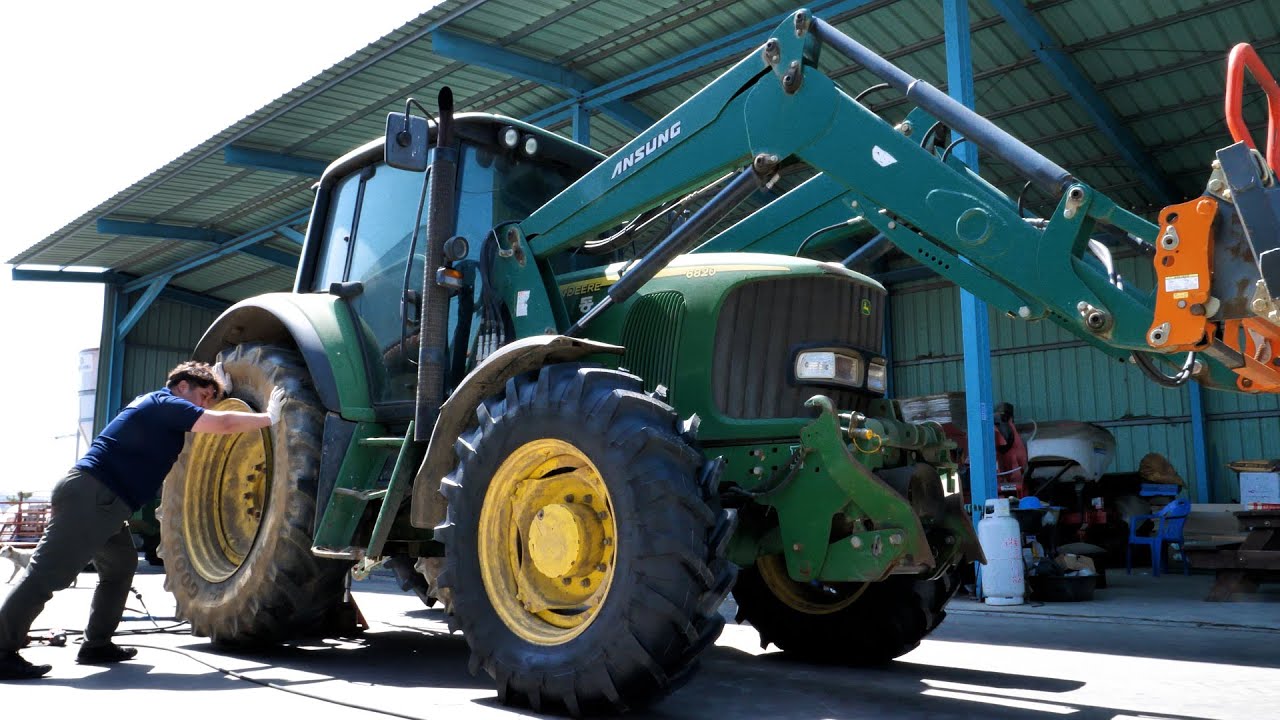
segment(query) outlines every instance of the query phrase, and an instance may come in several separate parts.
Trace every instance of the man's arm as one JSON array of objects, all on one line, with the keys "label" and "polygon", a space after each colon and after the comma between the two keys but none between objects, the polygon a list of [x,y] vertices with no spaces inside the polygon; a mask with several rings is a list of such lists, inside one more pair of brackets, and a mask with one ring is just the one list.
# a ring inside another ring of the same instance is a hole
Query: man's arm
[{"label": "man's arm", "polygon": [[279,421],[285,398],[284,390],[276,386],[271,393],[266,412],[262,413],[205,410],[192,426],[191,431],[215,434],[233,434],[267,427]]}]

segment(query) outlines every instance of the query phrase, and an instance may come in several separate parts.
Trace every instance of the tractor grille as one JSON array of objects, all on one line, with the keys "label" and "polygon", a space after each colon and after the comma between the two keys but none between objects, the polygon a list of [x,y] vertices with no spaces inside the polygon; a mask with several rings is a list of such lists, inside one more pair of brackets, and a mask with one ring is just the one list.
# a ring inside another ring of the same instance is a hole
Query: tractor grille
[{"label": "tractor grille", "polygon": [[[823,346],[850,347],[880,352],[882,346],[883,292],[846,278],[827,276],[808,276],[799,278],[773,278],[745,284],[733,290],[723,305],[717,327],[712,373],[713,393],[718,408],[728,417],[743,419],[809,416],[803,402],[816,394],[826,394],[843,410],[861,410],[870,398],[850,390],[793,385],[791,379],[794,354],[799,348]],[[870,303],[870,314],[862,314],[864,299]]]},{"label": "tractor grille", "polygon": [[661,383],[669,389],[671,398],[675,396],[675,370],[678,357],[678,343],[680,330],[685,311],[684,296],[677,291],[662,291],[643,296],[635,302],[627,317],[622,334],[622,343],[627,348],[620,365],[644,379],[645,390],[652,391]]}]

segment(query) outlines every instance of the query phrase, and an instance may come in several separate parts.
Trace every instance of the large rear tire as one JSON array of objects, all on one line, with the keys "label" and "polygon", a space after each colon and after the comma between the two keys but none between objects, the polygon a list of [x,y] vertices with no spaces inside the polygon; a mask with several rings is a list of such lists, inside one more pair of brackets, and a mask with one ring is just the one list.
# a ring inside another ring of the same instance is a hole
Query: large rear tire
[{"label": "large rear tire", "polygon": [[741,570],[733,592],[738,608],[737,622],[748,621],[760,634],[762,649],[771,643],[792,657],[812,662],[863,666],[884,664],[915,649],[945,618],[944,607],[959,587],[959,572],[957,568],[932,581],[910,576],[892,576],[882,582],[821,585],[797,582],[787,577],[784,560],[777,555],[760,558],[754,567]]},{"label": "large rear tire", "polygon": [[324,414],[305,367],[296,352],[256,343],[238,346],[218,356],[232,381],[232,395],[218,404],[216,409],[262,411],[274,386],[283,387],[288,397],[279,423],[269,428],[235,435],[189,434],[184,450],[163,485],[160,541],[166,569],[165,588],[175,596],[178,616],[191,622],[193,635],[208,637],[221,646],[258,647],[317,633],[326,615],[340,604],[347,563],[317,558],[310,552]]},{"label": "large rear tire", "polygon": [[732,584],[736,568],[722,557],[733,526],[733,516],[712,506],[711,489],[719,464],[706,462],[682,434],[673,409],[643,391],[639,378],[622,372],[564,363],[510,380],[503,394],[477,408],[478,425],[455,444],[461,463],[441,484],[448,505],[447,519],[435,533],[446,545],[446,567],[439,584],[452,590],[451,624],[462,630],[472,650],[471,671],[483,669],[494,677],[503,703],[566,710],[573,715],[620,712],[645,706],[675,689],[690,675],[702,650],[714,642],[724,625],[717,608]]}]

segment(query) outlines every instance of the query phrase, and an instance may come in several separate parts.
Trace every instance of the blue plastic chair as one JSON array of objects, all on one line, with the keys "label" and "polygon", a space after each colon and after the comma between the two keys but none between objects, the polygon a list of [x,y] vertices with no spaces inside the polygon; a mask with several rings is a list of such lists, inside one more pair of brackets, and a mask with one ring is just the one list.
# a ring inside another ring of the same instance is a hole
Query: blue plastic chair
[{"label": "blue plastic chair", "polygon": [[[1183,529],[1191,508],[1189,501],[1183,498],[1177,498],[1162,509],[1159,513],[1133,516],[1130,522],[1128,544],[1126,548],[1126,573],[1132,574],[1132,549],[1134,545],[1146,545],[1151,548],[1153,576],[1159,576],[1164,565],[1163,552],[1165,543],[1176,543],[1181,550],[1183,546]],[[1155,522],[1154,530],[1150,536],[1137,535],[1136,531],[1143,521],[1149,519]],[[1184,574],[1189,576],[1189,566],[1184,551],[1182,557]]]}]

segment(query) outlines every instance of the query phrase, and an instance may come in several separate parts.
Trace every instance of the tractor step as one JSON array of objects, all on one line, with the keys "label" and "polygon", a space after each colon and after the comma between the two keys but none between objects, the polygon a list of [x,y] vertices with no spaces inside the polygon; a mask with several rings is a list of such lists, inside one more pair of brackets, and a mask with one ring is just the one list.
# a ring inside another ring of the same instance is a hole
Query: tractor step
[{"label": "tractor step", "polygon": [[399,449],[405,443],[405,438],[401,437],[369,437],[358,440],[358,444],[363,447],[376,448]]}]

